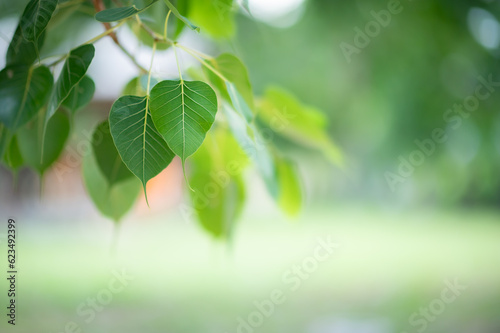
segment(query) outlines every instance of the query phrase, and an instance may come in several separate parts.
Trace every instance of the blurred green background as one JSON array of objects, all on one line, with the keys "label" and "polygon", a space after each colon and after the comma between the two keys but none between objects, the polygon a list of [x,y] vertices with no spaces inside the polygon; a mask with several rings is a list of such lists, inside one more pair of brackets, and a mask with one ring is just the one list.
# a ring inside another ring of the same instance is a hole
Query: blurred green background
[{"label": "blurred green background", "polygon": [[[19,301],[18,324],[14,329],[6,324],[5,316],[0,325],[1,332],[64,332],[66,323],[74,321],[83,332],[294,332],[323,333],[500,332],[500,113],[500,87],[496,87],[469,115],[454,114],[447,111],[475,94],[482,78],[500,81],[498,62],[500,54],[500,3],[496,1],[400,1],[401,12],[390,15],[390,22],[371,35],[367,47],[357,47],[355,39],[375,19],[373,14],[388,10],[390,1],[248,0],[249,10],[238,8],[236,36],[214,42],[204,36],[185,32],[180,40],[213,55],[226,51],[236,53],[247,65],[256,95],[263,94],[267,86],[275,83],[293,92],[303,103],[321,108],[330,121],[330,135],[342,149],[348,164],[344,171],[332,166],[321,155],[304,150],[277,136],[274,140],[299,164],[307,201],[300,217],[291,223],[274,206],[258,180],[249,188],[249,201],[231,244],[217,244],[195,224],[184,221],[177,208],[182,199],[182,178],[177,164],[166,182],[173,190],[158,193],[149,210],[142,201],[122,224],[113,255],[110,251],[114,232],[112,224],[98,215],[84,192],[78,169],[62,181],[49,174],[43,198],[39,199],[38,177],[28,170],[21,170],[16,186],[8,170],[0,169],[0,212],[19,219]],[[137,73],[106,38],[98,43],[96,60],[89,71],[97,86],[96,101],[78,115],[70,147],[76,147],[88,129],[104,117],[125,83]],[[61,15],[53,24],[41,57],[60,54],[103,31],[93,19],[91,6],[81,6],[70,20]],[[312,255],[319,239],[330,236],[342,245],[292,292],[282,278],[284,272]],[[77,311],[78,306],[107,287],[114,270],[126,269],[134,279],[88,322]],[[439,298],[448,281],[458,280],[468,288],[421,331],[422,326],[411,324],[411,315]],[[408,161],[422,150],[415,142],[429,140],[436,129],[443,129],[447,139],[435,147],[411,173],[391,189],[386,172],[397,174],[402,159]],[[238,317],[247,318],[255,309],[254,301],[266,300],[274,288],[286,291],[286,301],[252,331],[239,329]],[[1,50],[4,54],[26,1],[1,1],[0,9]],[[177,71],[170,50],[160,52],[154,74],[161,77],[175,77]],[[135,46],[131,32],[123,31],[120,36],[142,64],[148,64],[150,49]],[[6,263],[6,228],[0,231],[1,260]],[[343,42],[359,49],[347,59],[342,49]],[[196,64],[190,57],[181,57],[185,69]],[[8,288],[3,278],[0,293]]]}]

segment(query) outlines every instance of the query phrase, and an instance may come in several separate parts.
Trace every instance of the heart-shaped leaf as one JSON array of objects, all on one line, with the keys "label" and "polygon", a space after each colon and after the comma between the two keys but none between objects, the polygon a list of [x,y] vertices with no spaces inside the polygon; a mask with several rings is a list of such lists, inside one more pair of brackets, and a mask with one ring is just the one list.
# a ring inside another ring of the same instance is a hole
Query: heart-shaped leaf
[{"label": "heart-shaped leaf", "polygon": [[98,125],[95,129],[92,138],[92,144],[95,160],[100,168],[102,174],[110,186],[132,177],[134,176],[122,161],[122,160],[117,150],[111,135],[108,121],[106,120]]},{"label": "heart-shaped leaf", "polygon": [[176,7],[172,5],[172,3],[168,0],[164,0],[167,6],[177,18],[187,25],[189,28],[198,32],[200,31],[200,28],[192,23],[191,21],[182,15],[181,14],[177,9]]},{"label": "heart-shaped leaf", "polygon": [[39,38],[46,28],[58,3],[58,0],[31,0],[25,8],[20,21],[20,25],[23,35],[26,40],[36,44]]},{"label": "heart-shaped leaf", "polygon": [[95,90],[95,85],[93,80],[89,76],[85,75],[73,88],[70,93],[67,97],[61,104],[73,113],[75,113],[87,105],[92,100]]},{"label": "heart-shaped leaf", "polygon": [[154,126],[152,119],[148,111],[148,98],[136,96],[121,96],[113,105],[110,112],[109,120],[110,130],[116,147],[120,155],[122,160],[132,173],[140,179],[145,190],[148,181],[157,175],[170,164],[173,158],[174,154],[163,139]]},{"label": "heart-shaped leaf", "polygon": [[128,179],[114,185],[110,186],[102,174],[93,154],[86,154],[83,160],[82,169],[84,183],[88,193],[95,205],[101,213],[117,222],[130,210],[136,201],[141,188],[141,183],[134,177]]},{"label": "heart-shaped leaf", "polygon": [[62,102],[67,98],[71,91],[82,79],[85,75],[90,64],[94,56],[95,50],[94,46],[91,44],[86,44],[72,50],[69,54],[65,62],[50,98],[46,114],[45,115],[45,125],[59,107]]},{"label": "heart-shaped leaf", "polygon": [[40,50],[43,45],[45,37],[45,31],[39,37],[36,44],[28,41],[24,38],[22,34],[21,28],[22,27],[18,26],[10,43],[7,51],[6,60],[6,65],[16,64],[20,64],[31,65],[38,57],[38,50]]},{"label": "heart-shaped leaf", "polygon": [[182,163],[199,148],[203,141],[206,134],[214,122],[217,109],[217,99],[215,93],[208,84],[198,81],[162,81],[156,85],[151,91],[151,116],[158,131],[163,137],[172,151],[181,158]]},{"label": "heart-shaped leaf", "polygon": [[43,65],[35,68],[25,65],[9,65],[0,72],[0,121],[10,130],[15,131],[34,117],[47,101],[53,85],[53,78],[49,69]]},{"label": "heart-shaped leaf", "polygon": [[96,13],[95,18],[97,21],[104,22],[110,22],[119,21],[135,15],[140,13],[146,10],[154,4],[157,0],[153,0],[151,3],[143,8],[139,9],[134,5],[125,7],[113,8],[104,10]]},{"label": "heart-shaped leaf", "polygon": [[59,157],[64,147],[69,134],[70,126],[69,119],[66,113],[59,111],[51,118],[47,125],[47,129],[45,139],[43,142],[43,147],[44,157],[42,162],[41,156],[42,154],[42,145],[43,115],[39,114],[35,121],[31,122],[24,127],[19,129],[17,133],[18,142],[21,154],[27,165],[35,169],[42,175]]}]

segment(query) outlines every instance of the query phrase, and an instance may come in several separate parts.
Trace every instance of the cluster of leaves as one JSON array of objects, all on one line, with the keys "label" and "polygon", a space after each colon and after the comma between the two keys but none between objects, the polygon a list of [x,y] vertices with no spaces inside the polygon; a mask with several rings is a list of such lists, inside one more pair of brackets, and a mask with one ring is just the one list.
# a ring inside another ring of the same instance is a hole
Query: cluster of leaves
[{"label": "cluster of leaves", "polygon": [[[95,127],[92,139],[92,153],[83,157],[83,178],[90,197],[103,214],[117,221],[123,217],[137,199],[142,187],[147,199],[146,184],[166,168],[176,155],[181,159],[191,203],[183,208],[186,218],[195,215],[206,230],[217,237],[228,237],[243,208],[245,200],[245,171],[250,164],[255,165],[271,196],[288,215],[298,214],[302,200],[302,191],[295,164],[278,152],[264,129],[323,152],[333,163],[341,164],[341,155],[326,133],[327,122],[320,111],[303,105],[289,93],[280,88],[270,87],[261,98],[255,98],[245,65],[234,55],[225,53],[214,58],[175,42],[185,27],[195,31],[202,29],[212,37],[229,37],[234,33],[233,0],[179,0],[174,5],[168,0],[118,6],[114,4],[93,0],[99,9],[94,18],[103,23],[107,31],[88,42],[74,48],[48,66],[39,55],[44,43],[47,26],[58,7],[58,0],[31,0],[23,12],[7,53],[6,66],[0,73],[0,157],[14,172],[23,166],[30,166],[43,177],[44,172],[60,157],[69,136],[72,116],[91,101],[96,87],[87,72],[96,52],[92,43],[110,34],[118,45],[114,31],[126,23],[141,42],[152,48],[151,65],[157,48],[173,48],[177,59],[177,50],[185,51],[199,61],[202,69],[193,69],[184,75],[193,80],[185,80],[179,66],[179,79],[167,80],[152,77],[151,72],[136,64],[140,75],[127,84],[122,95],[113,104],[108,118]],[[167,30],[171,13],[175,18],[175,28],[169,35]],[[63,64],[55,82],[53,75],[54,67]]]}]

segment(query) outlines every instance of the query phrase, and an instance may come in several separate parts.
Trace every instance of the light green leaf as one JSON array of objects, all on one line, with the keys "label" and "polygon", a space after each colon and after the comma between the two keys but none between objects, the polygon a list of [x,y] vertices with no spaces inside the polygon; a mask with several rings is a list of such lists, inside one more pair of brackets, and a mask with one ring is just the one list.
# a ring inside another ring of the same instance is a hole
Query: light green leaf
[{"label": "light green leaf", "polygon": [[45,30],[57,5],[58,0],[31,0],[25,8],[25,9],[20,20],[20,25],[24,38],[28,41],[36,45],[39,38]]},{"label": "light green leaf", "polygon": [[24,164],[24,161],[21,155],[16,136],[13,136],[7,149],[4,157],[4,161],[5,163],[11,170],[16,171]]},{"label": "light green leaf", "polygon": [[113,105],[110,112],[109,121],[111,133],[116,147],[120,155],[122,160],[132,173],[140,179],[145,190],[148,181],[157,175],[169,165],[175,155],[170,149],[156,129],[148,111],[148,101],[147,97],[130,96],[121,96]]},{"label": "light green leaf", "polygon": [[245,200],[245,190],[242,175],[244,169],[248,163],[248,159],[238,146],[231,134],[221,128],[209,134],[201,147],[192,157],[189,181],[194,191],[189,191],[193,207],[202,226],[215,237],[225,238],[231,234],[237,219],[241,213]]},{"label": "light green leaf", "polygon": [[143,8],[139,9],[134,5],[126,7],[113,8],[104,10],[96,13],[95,18],[97,21],[104,22],[110,22],[119,21],[135,15],[140,13],[146,10],[154,4],[158,0],[153,0],[151,3]]},{"label": "light green leaf", "polygon": [[176,7],[172,5],[172,3],[168,0],[164,0],[164,1],[169,9],[171,10],[174,15],[191,29],[196,31],[199,32],[200,30],[200,28],[192,23],[191,22],[191,21],[182,15],[181,14],[177,9]]},{"label": "light green leaf", "polygon": [[302,203],[302,192],[300,182],[295,165],[291,162],[285,159],[278,159],[276,163],[277,167],[279,183],[280,187],[278,203],[282,210],[287,214],[291,216],[296,216],[300,211]]},{"label": "light green leaf", "polygon": [[53,85],[53,77],[48,68],[44,66],[40,66],[35,68],[25,65],[9,65],[0,72],[0,121],[10,130],[15,131],[34,117],[47,101]]},{"label": "light green leaf", "polygon": [[117,150],[111,135],[108,121],[106,120],[96,126],[92,138],[92,145],[95,159],[99,167],[102,174],[110,186],[125,180],[134,176],[123,162]]},{"label": "light green leaf", "polygon": [[214,122],[217,109],[217,99],[215,93],[208,84],[198,81],[182,81],[160,81],[151,91],[151,101],[150,105],[152,118],[156,127],[165,140],[172,151],[179,156],[184,164],[186,158],[193,154],[200,146],[204,139],[206,134]]},{"label": "light green leaf", "polygon": [[61,104],[73,113],[75,113],[87,105],[92,100],[95,90],[95,85],[93,80],[89,76],[85,75],[80,82],[75,85],[67,97]]},{"label": "light green leaf", "polygon": [[332,163],[343,166],[343,157],[341,151],[329,137],[327,131],[327,121],[323,113],[315,108],[301,104],[295,97],[283,89],[275,87],[267,88],[265,95],[260,103],[258,116],[262,120],[274,131],[281,135],[301,144],[320,150]]},{"label": "light green leaf", "polygon": [[94,46],[91,44],[86,44],[72,50],[69,54],[65,62],[50,98],[46,114],[45,115],[45,125],[59,107],[62,102],[67,98],[73,88],[83,79],[94,56],[95,50]]},{"label": "light green leaf", "polygon": [[252,111],[243,97],[239,92],[234,84],[230,82],[226,81],[227,91],[230,97],[232,105],[234,106],[235,110],[239,112],[245,119],[249,124],[253,119],[253,113]]},{"label": "light green leaf", "polygon": [[255,164],[259,173],[263,179],[268,191],[273,198],[278,199],[279,193],[279,184],[277,176],[277,170],[272,156],[266,143],[263,138],[253,125],[248,125],[244,119],[230,107],[226,103],[223,107],[224,113],[228,121],[229,127],[235,138],[243,150]]},{"label": "light green leaf", "polygon": [[[127,83],[122,92],[122,95],[144,96],[148,94],[147,90],[147,86],[148,76],[146,73],[145,75],[137,76]],[[150,87],[152,87],[158,82],[155,78],[151,77],[150,83]]]},{"label": "light green leaf", "polygon": [[42,162],[41,156],[42,152],[42,146],[43,114],[39,114],[35,121],[29,123],[24,127],[20,129],[16,134],[21,154],[27,165],[35,169],[42,175],[59,157],[64,147],[69,134],[70,125],[68,116],[63,112],[59,111],[50,119],[47,125],[47,131],[43,145],[44,157]]},{"label": "light green leaf", "polygon": [[82,171],[84,183],[88,193],[95,205],[101,213],[117,222],[132,208],[138,197],[141,187],[141,183],[134,177],[110,186],[102,174],[93,154],[86,154],[83,160]]},{"label": "light green leaf", "polygon": [[38,57],[38,50],[40,50],[43,45],[45,38],[45,31],[39,37],[36,44],[35,44],[24,39],[20,26],[18,26],[10,43],[7,51],[6,58],[6,64],[9,65],[14,64],[18,64],[31,65]]},{"label": "light green leaf", "polygon": [[229,38],[233,36],[235,32],[235,28],[233,4],[233,0],[217,0],[213,1],[201,0],[190,0],[189,11],[189,17],[203,28],[203,30],[213,37],[218,38]]}]

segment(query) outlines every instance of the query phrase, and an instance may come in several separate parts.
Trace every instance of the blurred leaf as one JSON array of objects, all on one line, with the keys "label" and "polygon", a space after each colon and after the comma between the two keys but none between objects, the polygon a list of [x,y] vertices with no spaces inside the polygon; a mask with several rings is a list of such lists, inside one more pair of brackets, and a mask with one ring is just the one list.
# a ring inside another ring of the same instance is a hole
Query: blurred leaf
[{"label": "blurred leaf", "polygon": [[237,89],[233,83],[226,81],[227,91],[230,97],[232,105],[234,106],[235,110],[243,116],[248,123],[252,122],[253,118],[253,113],[252,111],[243,97]]},{"label": "blurred leaf", "polygon": [[42,148],[41,150],[42,139],[41,141],[43,126],[43,114],[39,114],[37,118],[19,130],[16,135],[18,139],[19,147],[23,158],[27,165],[35,169],[42,175],[59,157],[64,147],[69,134],[70,125],[68,116],[63,112],[59,111],[48,121],[46,134],[44,142],[44,155],[43,162],[41,158]]},{"label": "blurred leaf", "polygon": [[178,11],[176,7],[172,5],[172,3],[168,0],[164,0],[164,1],[169,9],[171,10],[174,15],[191,29],[196,31],[199,32],[200,30],[200,28],[192,23],[191,22],[191,21],[184,16]]},{"label": "blurred leaf", "polygon": [[53,85],[53,78],[49,69],[46,66],[32,67],[25,65],[9,65],[0,72],[0,121],[8,128],[13,131],[25,124],[34,117],[47,101]]},{"label": "blurred leaf", "polygon": [[97,125],[95,129],[92,138],[92,144],[95,160],[100,168],[102,174],[110,186],[125,180],[134,176],[122,161],[114,143],[113,139],[111,135],[108,121],[107,120]]},{"label": "blurred leaf", "polygon": [[278,203],[282,210],[287,214],[291,216],[296,216],[300,211],[302,203],[302,192],[300,183],[296,168],[294,164],[288,160],[279,158],[276,163],[280,189]]},{"label": "blurred leaf", "polygon": [[95,205],[101,213],[117,222],[131,209],[138,197],[141,187],[141,183],[134,177],[110,186],[101,172],[93,154],[86,154],[83,160],[82,170],[84,183],[88,193]]},{"label": "blurred leaf", "polygon": [[106,9],[95,14],[95,18],[97,21],[104,22],[110,22],[119,21],[135,15],[142,12],[146,10],[154,4],[157,0],[153,0],[151,3],[143,8],[139,9],[134,5],[126,7],[123,7]]},{"label": "blurred leaf", "polygon": [[15,171],[19,168],[24,164],[24,161],[21,155],[16,136],[13,136],[7,149],[5,153],[4,159],[5,163],[11,170]]},{"label": "blurred leaf", "polygon": [[208,135],[204,143],[191,159],[192,170],[190,174],[189,181],[194,191],[190,192],[193,207],[202,226],[215,237],[227,238],[231,233],[236,220],[241,213],[245,200],[245,190],[242,178],[242,173],[249,161],[231,134],[224,130],[218,129]]},{"label": "blurred leaf", "polygon": [[95,85],[93,80],[89,76],[85,75],[73,88],[67,97],[61,104],[68,109],[73,113],[75,113],[87,105],[92,100],[95,90]]},{"label": "blurred leaf", "polygon": [[343,162],[342,153],[329,137],[327,133],[327,121],[323,113],[315,108],[303,105],[292,95],[283,89],[275,87],[267,88],[265,95],[260,103],[258,116],[274,131],[294,141],[319,150],[333,163],[342,166]]},{"label": "blurred leaf", "polygon": [[[20,25],[23,36],[28,41],[33,43],[33,45],[38,45],[38,40],[46,28],[58,3],[58,0],[31,0],[27,5],[20,19]],[[38,55],[38,49],[35,50]]]},{"label": "blurred leaf", "polygon": [[175,154],[170,149],[156,129],[150,115],[147,111],[148,105],[147,97],[131,96],[121,96],[113,105],[110,112],[109,121],[112,136],[122,160],[125,164],[141,181],[145,190],[148,181],[157,175],[170,164]]},{"label": "blurred leaf", "polygon": [[218,38],[229,38],[233,36],[235,32],[234,12],[232,8],[233,4],[233,0],[215,0],[211,1],[203,0],[191,0],[189,6],[189,17],[203,28],[203,30],[213,37]]},{"label": "blurred leaf", "polygon": [[215,93],[209,85],[200,81],[181,81],[160,81],[151,91],[151,101],[150,105],[152,118],[156,127],[165,140],[172,151],[181,158],[183,165],[187,157],[191,155],[199,148],[203,141],[206,134],[214,122],[217,109],[217,99]]},{"label": "blurred leaf", "polygon": [[12,134],[1,122],[0,125],[0,160],[4,155],[7,149],[12,136]]},{"label": "blurred leaf", "polygon": [[229,127],[235,138],[243,150],[256,165],[257,169],[264,181],[268,191],[273,198],[278,199],[280,186],[278,181],[276,168],[274,161],[265,141],[255,127],[247,124],[245,120],[229,106],[225,104],[223,108],[224,113],[228,121]]},{"label": "blurred leaf", "polygon": [[[147,87],[148,75],[144,74],[146,75],[137,76],[127,83],[122,92],[122,95],[126,95],[143,96],[147,95]],[[152,87],[158,82],[155,78],[151,78],[150,85],[150,87]]]},{"label": "blurred leaf", "polygon": [[[188,14],[189,10],[189,5],[190,1],[188,0],[177,0],[176,3],[176,7],[180,14],[184,17]],[[176,40],[183,30],[186,25],[181,19],[177,18],[175,28],[174,36],[174,40]]]},{"label": "blurred leaf", "polygon": [[18,64],[31,65],[38,57],[37,50],[40,50],[43,45],[45,38],[45,31],[40,35],[37,41],[36,48],[35,44],[24,39],[20,26],[18,26],[10,43],[7,51],[6,58],[6,64],[9,65],[14,64]]},{"label": "blurred leaf", "polygon": [[64,64],[49,101],[48,107],[45,116],[45,125],[59,107],[62,102],[67,98],[71,91],[84,77],[95,53],[95,47],[91,44],[86,44],[72,50],[69,54]]}]

